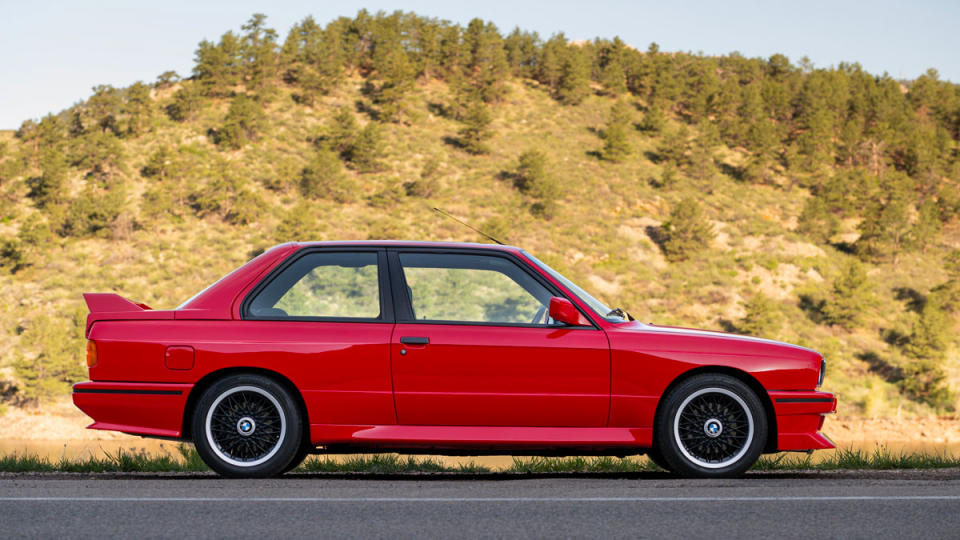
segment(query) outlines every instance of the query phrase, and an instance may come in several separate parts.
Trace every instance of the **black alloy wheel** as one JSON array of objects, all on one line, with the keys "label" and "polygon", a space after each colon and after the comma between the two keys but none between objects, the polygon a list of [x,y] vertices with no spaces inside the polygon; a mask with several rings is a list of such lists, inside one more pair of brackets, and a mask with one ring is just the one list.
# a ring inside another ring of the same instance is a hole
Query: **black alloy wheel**
[{"label": "black alloy wheel", "polygon": [[192,425],[193,438],[198,452],[205,463],[221,475],[231,477],[266,477],[281,474],[286,471],[296,458],[301,460],[304,446],[302,421],[298,406],[288,391],[274,380],[260,375],[239,374],[226,377],[216,382],[204,392],[195,410]]},{"label": "black alloy wheel", "polygon": [[668,469],[683,476],[698,477],[727,477],[740,475],[754,464],[762,452],[767,436],[767,421],[762,404],[754,392],[743,382],[733,377],[720,374],[705,374],[692,377],[679,385],[666,396],[658,411],[655,427],[656,448]]}]

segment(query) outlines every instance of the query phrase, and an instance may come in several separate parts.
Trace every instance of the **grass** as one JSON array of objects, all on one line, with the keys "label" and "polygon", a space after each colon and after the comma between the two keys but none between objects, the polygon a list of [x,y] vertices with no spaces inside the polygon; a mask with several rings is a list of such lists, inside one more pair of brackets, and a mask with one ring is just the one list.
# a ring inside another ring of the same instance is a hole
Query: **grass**
[{"label": "grass", "polygon": [[121,472],[194,472],[208,470],[193,447],[181,443],[178,448],[179,457],[168,454],[151,454],[144,450],[134,451],[119,449],[115,454],[105,453],[105,457],[90,457],[72,460],[64,457],[56,461],[34,455],[20,455],[15,453],[0,457],[0,472],[65,472],[88,473]]},{"label": "grass", "polygon": [[[494,469],[472,462],[448,465],[434,457],[400,456],[391,454],[336,457],[326,456],[310,456],[295,472],[307,473],[358,473],[381,474],[442,473],[477,474],[633,473],[662,471],[645,457],[567,457],[561,458],[533,457],[515,458],[510,466],[500,469]],[[101,458],[91,457],[73,460],[62,458],[56,462],[39,456],[12,454],[0,457],[0,472],[24,473],[29,472],[115,473],[138,472],[197,472],[209,470],[192,446],[181,444],[178,449],[179,457],[168,454],[155,455],[142,451],[119,451]],[[751,470],[756,471],[912,470],[923,469],[960,468],[960,457],[942,453],[894,453],[881,445],[871,452],[852,448],[840,449],[824,458],[815,460],[809,455],[799,457],[789,454],[762,457]]]},{"label": "grass", "polygon": [[879,446],[871,452],[859,449],[847,448],[838,449],[835,453],[821,460],[814,461],[809,454],[802,457],[788,454],[779,454],[774,457],[762,457],[752,470],[766,471],[773,470],[883,470],[951,468],[960,467],[960,456],[955,456],[945,453],[893,453],[885,447]]}]

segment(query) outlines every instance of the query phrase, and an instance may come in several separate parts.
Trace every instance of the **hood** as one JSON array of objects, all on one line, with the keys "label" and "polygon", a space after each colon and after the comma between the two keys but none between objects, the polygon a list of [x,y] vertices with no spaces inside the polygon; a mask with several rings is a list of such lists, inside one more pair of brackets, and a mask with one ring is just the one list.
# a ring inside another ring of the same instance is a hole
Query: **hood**
[{"label": "hood", "polygon": [[693,336],[699,336],[709,338],[718,338],[787,347],[804,351],[815,354],[820,354],[816,351],[802,346],[775,340],[710,330],[694,329],[682,327],[664,326],[639,323],[638,329],[647,332]]}]

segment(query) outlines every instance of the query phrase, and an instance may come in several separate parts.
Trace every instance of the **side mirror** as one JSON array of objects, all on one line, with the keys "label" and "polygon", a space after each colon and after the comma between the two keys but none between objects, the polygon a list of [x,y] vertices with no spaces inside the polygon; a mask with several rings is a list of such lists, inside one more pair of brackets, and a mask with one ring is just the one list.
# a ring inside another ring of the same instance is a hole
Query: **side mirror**
[{"label": "side mirror", "polygon": [[569,300],[559,297],[551,297],[549,305],[549,316],[555,320],[568,325],[577,326],[591,326],[590,322]]}]

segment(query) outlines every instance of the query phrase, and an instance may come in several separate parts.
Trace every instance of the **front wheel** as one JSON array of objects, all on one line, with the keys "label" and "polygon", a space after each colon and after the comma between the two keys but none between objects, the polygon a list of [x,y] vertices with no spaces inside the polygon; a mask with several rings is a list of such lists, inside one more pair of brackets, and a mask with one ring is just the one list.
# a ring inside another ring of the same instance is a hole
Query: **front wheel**
[{"label": "front wheel", "polygon": [[288,391],[272,379],[258,375],[239,374],[226,377],[216,382],[204,392],[196,408],[192,421],[192,431],[195,445],[200,456],[209,467],[221,475],[231,477],[267,477],[282,474],[299,455],[298,451],[302,448],[302,421],[298,406]]},{"label": "front wheel", "polygon": [[705,374],[692,377],[678,386],[667,395],[658,413],[655,430],[657,449],[670,470],[683,476],[694,477],[727,477],[741,475],[754,464],[762,453],[767,437],[767,421],[763,406],[756,394],[743,382],[730,376],[718,374]]}]

